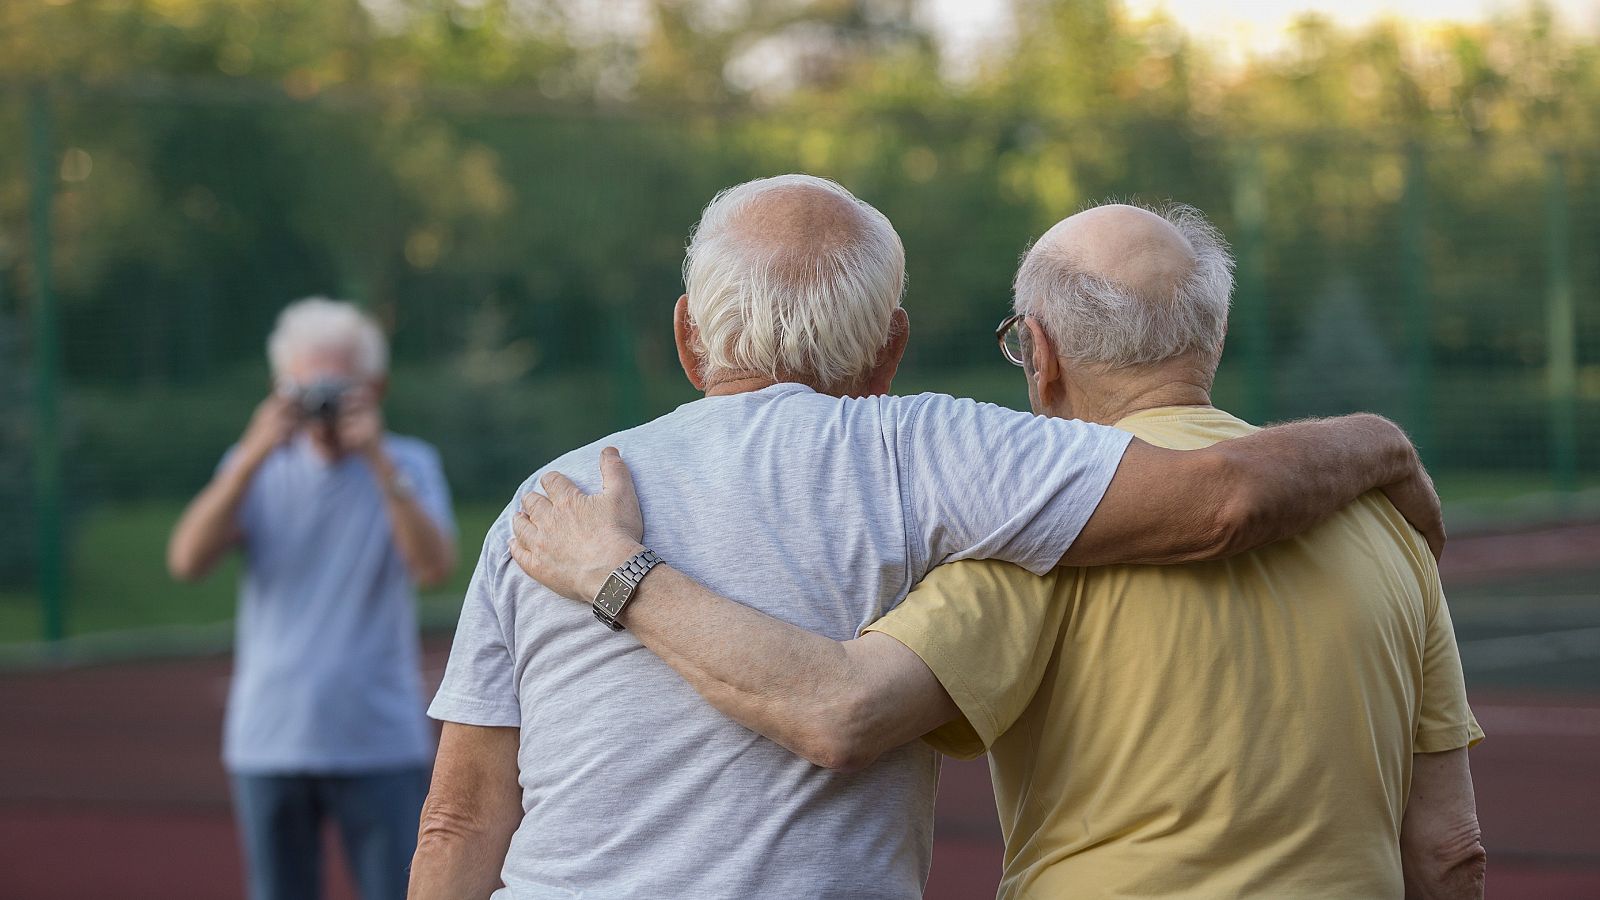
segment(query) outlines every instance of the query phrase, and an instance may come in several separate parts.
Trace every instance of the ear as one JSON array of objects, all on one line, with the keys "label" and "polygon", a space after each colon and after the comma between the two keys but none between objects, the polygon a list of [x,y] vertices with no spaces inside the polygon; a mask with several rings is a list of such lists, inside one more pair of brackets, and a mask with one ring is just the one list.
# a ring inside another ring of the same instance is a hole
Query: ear
[{"label": "ear", "polygon": [[679,297],[674,308],[674,333],[679,361],[688,379],[696,390],[704,392],[705,388],[703,365],[699,350],[700,342],[698,330],[690,318],[687,305],[687,293]]},{"label": "ear", "polygon": [[872,369],[869,373],[864,386],[864,396],[878,396],[888,394],[907,347],[909,335],[909,318],[904,309],[897,307],[892,313],[888,340],[878,353]]},{"label": "ear", "polygon": [[1053,343],[1038,321],[1030,316],[1023,320],[1028,330],[1032,352],[1029,359],[1031,366],[1030,376],[1034,379],[1037,395],[1046,408],[1055,403],[1062,391],[1060,362]]},{"label": "ear", "polygon": [[372,381],[371,388],[375,401],[380,402],[385,398],[389,385],[389,376],[386,374]]}]

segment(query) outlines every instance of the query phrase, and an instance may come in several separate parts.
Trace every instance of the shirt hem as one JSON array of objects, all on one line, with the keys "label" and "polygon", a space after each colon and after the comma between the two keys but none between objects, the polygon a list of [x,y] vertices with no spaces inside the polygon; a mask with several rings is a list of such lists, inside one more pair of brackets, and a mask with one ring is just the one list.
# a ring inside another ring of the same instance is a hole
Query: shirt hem
[{"label": "shirt hem", "polygon": [[231,759],[224,756],[223,767],[229,774],[244,775],[305,774],[309,775],[365,773],[430,767],[435,753],[431,750],[415,756],[397,757],[333,759]]},{"label": "shirt hem", "polygon": [[[868,626],[864,631],[882,633],[900,642],[923,660],[958,707],[962,716],[962,722],[946,724],[923,736],[923,741],[940,753],[956,759],[969,760],[981,757],[999,736],[998,724],[992,711],[960,674],[961,666],[944,649],[942,645],[923,629],[892,623],[879,622]],[[961,733],[961,725],[966,727],[967,733]],[[948,733],[954,724],[956,733]]]},{"label": "shirt hem", "polygon": [[439,692],[427,712],[428,717],[437,721],[485,727],[520,727],[520,709],[484,700]]},{"label": "shirt hem", "polygon": [[1485,734],[1474,719],[1456,725],[1437,727],[1418,731],[1413,743],[1413,753],[1433,753],[1475,747],[1485,739]]}]

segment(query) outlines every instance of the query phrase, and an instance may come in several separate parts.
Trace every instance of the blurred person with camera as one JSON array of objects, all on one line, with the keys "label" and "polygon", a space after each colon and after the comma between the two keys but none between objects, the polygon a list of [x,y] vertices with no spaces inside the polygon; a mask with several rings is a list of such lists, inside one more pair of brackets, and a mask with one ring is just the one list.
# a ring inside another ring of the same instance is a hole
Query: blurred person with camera
[{"label": "blurred person with camera", "polygon": [[170,538],[166,563],[175,579],[202,579],[234,547],[243,552],[234,674],[227,707],[223,756],[231,781],[253,900],[302,900],[320,895],[322,823],[334,821],[362,897],[402,898],[434,749],[423,706],[414,587],[439,585],[455,567],[454,527],[448,491],[436,450],[419,439],[386,433],[380,403],[387,385],[388,346],[377,324],[351,304],[310,297],[284,308],[267,343],[275,385],[209,483],[188,506]]}]

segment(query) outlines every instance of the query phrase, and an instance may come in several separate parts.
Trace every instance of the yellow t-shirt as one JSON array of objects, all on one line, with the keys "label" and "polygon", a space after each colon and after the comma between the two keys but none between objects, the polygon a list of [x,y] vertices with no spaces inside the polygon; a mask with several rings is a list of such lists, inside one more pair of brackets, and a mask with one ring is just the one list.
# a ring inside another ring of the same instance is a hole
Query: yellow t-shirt
[{"label": "yellow t-shirt", "polygon": [[[1467,704],[1461,666],[1435,563],[1423,541],[1380,494],[1373,493],[1302,536],[1228,560],[1172,567],[1130,566],[1058,570],[1042,578],[1002,562],[961,562],[936,568],[895,610],[867,629],[895,636],[925,659],[965,716],[926,737],[940,751],[968,759],[988,749],[1006,850],[1001,898],[1136,897],[1400,898],[1404,892],[1398,842],[1414,754],[1465,747],[1483,738]],[[1214,408],[1167,408],[1132,415],[1118,425],[1155,445],[1189,450],[1248,433],[1254,428]]]}]

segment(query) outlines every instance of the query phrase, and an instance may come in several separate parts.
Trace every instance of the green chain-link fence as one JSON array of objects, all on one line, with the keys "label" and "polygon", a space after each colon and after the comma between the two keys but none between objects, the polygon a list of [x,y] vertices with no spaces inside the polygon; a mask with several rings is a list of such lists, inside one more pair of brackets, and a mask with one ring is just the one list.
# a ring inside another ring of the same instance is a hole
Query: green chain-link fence
[{"label": "green chain-link fence", "polygon": [[279,307],[309,293],[345,296],[369,306],[393,331],[391,425],[440,446],[471,544],[525,474],[568,447],[661,413],[691,396],[671,350],[670,319],[685,233],[716,189],[758,175],[801,169],[837,178],[890,215],[907,244],[913,340],[899,390],[939,390],[1023,405],[1022,381],[996,354],[991,327],[1006,311],[1010,273],[1027,241],[1085,202],[1108,197],[1189,202],[1212,216],[1236,245],[1240,284],[1216,400],[1256,421],[1374,408],[1412,428],[1460,522],[1491,524],[1592,511],[1600,452],[1600,156],[1530,143],[1430,144],[1344,133],[1233,137],[1140,121],[1072,125],[1011,118],[644,117],[525,105],[513,99],[349,92],[298,99],[236,83],[131,82],[94,88],[61,84],[0,86],[0,225],[0,528],[0,642],[229,617],[231,586],[223,576],[200,588],[169,585],[160,566],[165,532],[268,389],[263,340]]}]

